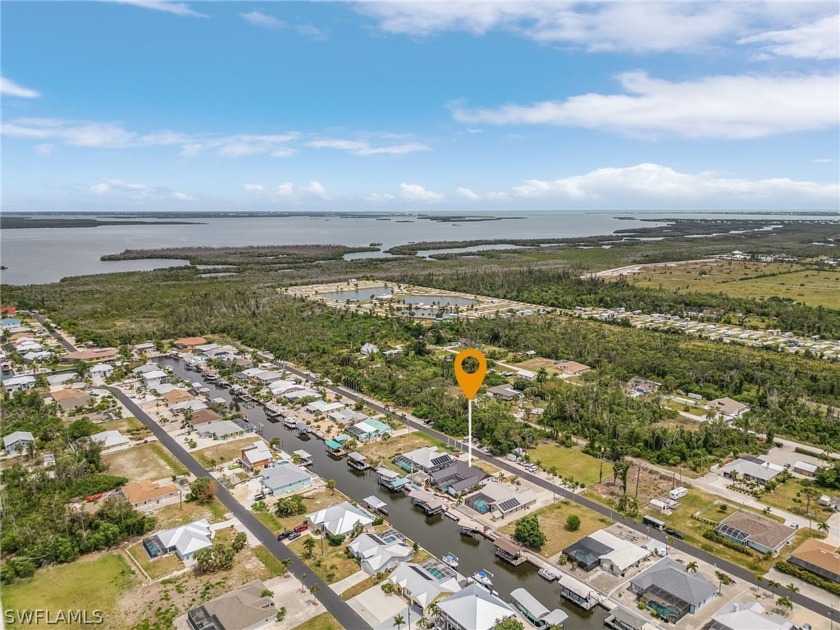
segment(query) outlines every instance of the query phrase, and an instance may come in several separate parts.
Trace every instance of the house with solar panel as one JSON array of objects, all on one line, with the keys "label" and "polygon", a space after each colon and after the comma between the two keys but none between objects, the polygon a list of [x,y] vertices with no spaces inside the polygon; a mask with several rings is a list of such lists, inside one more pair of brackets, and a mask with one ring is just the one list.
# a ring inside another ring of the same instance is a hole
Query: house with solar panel
[{"label": "house with solar panel", "polygon": [[735,512],[719,523],[714,532],[730,541],[756,550],[764,554],[777,555],[782,546],[789,543],[796,532],[794,528],[748,512]]},{"label": "house with solar panel", "polygon": [[623,577],[627,570],[638,565],[645,559],[651,555],[652,551],[641,547],[615,535],[604,529],[593,533],[563,550],[563,554],[572,562],[576,563],[586,571],[599,567],[615,576]]},{"label": "house with solar panel", "polygon": [[391,430],[390,426],[378,420],[371,418],[366,419],[348,428],[347,433],[354,437],[360,442],[369,442],[390,432]]},{"label": "house with solar panel", "polygon": [[488,477],[487,473],[478,468],[470,466],[467,463],[460,460],[452,460],[452,464],[433,472],[429,476],[432,485],[452,495],[457,495],[463,492],[469,491],[476,487],[481,482]]},{"label": "house with solar panel", "polygon": [[412,451],[399,455],[394,459],[394,463],[405,471],[413,473],[419,471],[427,473],[431,473],[449,466],[455,461],[449,454],[439,452],[437,447],[422,447]]},{"label": "house with solar panel", "polygon": [[688,614],[694,614],[715,597],[717,590],[714,585],[698,575],[688,573],[683,564],[679,563],[671,557],[666,557],[630,580],[629,590],[651,610],[656,612],[661,618],[674,624]]},{"label": "house with solar panel", "polygon": [[466,497],[465,504],[480,514],[489,514],[495,519],[503,518],[516,511],[527,509],[535,503],[537,498],[533,491],[495,481],[489,481],[476,493]]}]

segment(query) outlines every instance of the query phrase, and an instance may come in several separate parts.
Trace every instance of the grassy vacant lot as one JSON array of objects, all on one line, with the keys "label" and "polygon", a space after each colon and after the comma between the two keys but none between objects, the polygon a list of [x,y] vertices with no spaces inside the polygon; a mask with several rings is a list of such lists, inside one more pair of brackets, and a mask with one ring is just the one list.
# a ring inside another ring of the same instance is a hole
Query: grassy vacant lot
[{"label": "grassy vacant lot", "polygon": [[342,626],[330,613],[326,612],[310,619],[304,623],[297,626],[292,630],[341,630]]},{"label": "grassy vacant lot", "polygon": [[[817,271],[795,263],[765,263],[746,261],[721,261],[670,265],[643,269],[640,273],[627,275],[628,282],[642,286],[691,291],[725,293],[734,297],[767,298],[775,296],[792,299],[813,306],[823,306],[840,309],[840,273],[826,270]],[[766,274],[776,274],[765,278]]]},{"label": "grassy vacant lot", "polygon": [[[559,475],[567,479],[571,477],[576,481],[588,486],[598,482],[600,462],[598,459],[583,453],[578,446],[568,448],[552,443],[543,443],[528,451],[531,461],[540,463],[545,470],[555,466]],[[610,462],[604,460],[603,467],[603,479],[612,478],[612,466]]]},{"label": "grassy vacant lot", "polygon": [[185,565],[178,558],[176,554],[170,554],[153,559],[151,559],[144,549],[142,541],[128,547],[127,551],[132,557],[143,569],[151,579],[157,579],[162,578],[176,571],[184,569]]},{"label": "grassy vacant lot", "polygon": [[230,441],[220,441],[210,447],[192,452],[192,454],[198,462],[207,468],[219,463],[232,461],[241,455],[241,449],[252,446],[258,438],[253,437],[239,439]]},{"label": "grassy vacant lot", "polygon": [[[759,500],[769,506],[807,517],[806,508],[808,502],[804,494],[796,495],[804,490],[801,481],[795,478],[790,478],[770,492],[763,494]],[[825,508],[818,503],[817,499],[811,498],[810,507],[811,516],[815,522],[826,520],[833,514],[830,508]]]},{"label": "grassy vacant lot", "polygon": [[[206,518],[211,522],[220,522],[228,510],[215,498],[205,506],[195,502],[184,501],[180,504],[176,503],[162,507],[154,513],[156,520],[156,529],[165,529],[189,523],[202,518]],[[189,491],[188,489],[184,491],[184,497]]]},{"label": "grassy vacant lot", "polygon": [[144,431],[142,433],[150,433],[140,421],[133,417],[128,417],[126,418],[120,418],[101,424],[102,430],[118,430],[124,433]]},{"label": "grassy vacant lot", "polygon": [[156,480],[178,475],[186,474],[186,470],[159,445],[150,443],[103,455],[102,459],[108,466],[108,474],[123,476],[132,481],[151,480]]},{"label": "grassy vacant lot", "polygon": [[[350,542],[347,538],[343,543],[336,547],[330,546],[327,540],[315,539],[308,535],[304,535],[287,546],[306,563],[315,573],[329,584],[337,582],[359,571],[360,567],[356,559],[348,558],[344,551],[346,546]],[[312,557],[308,557],[304,542],[310,539],[315,540],[316,544],[314,548]]]},{"label": "grassy vacant lot", "polygon": [[[539,550],[540,554],[548,558],[554,556],[570,545],[597,530],[607,527],[613,523],[609,519],[575,503],[561,501],[536,511],[532,514],[538,517],[542,531],[546,534],[547,540],[545,545]],[[566,519],[572,514],[577,515],[581,521],[579,529],[575,531],[566,530]],[[510,522],[501,529],[502,533],[513,536],[515,528],[515,522]]]},{"label": "grassy vacant lot", "polygon": [[272,555],[264,546],[253,547],[254,554],[262,563],[271,574],[271,577],[275,577],[284,574],[285,572],[279,560]]},{"label": "grassy vacant lot", "polygon": [[352,586],[343,592],[341,595],[342,600],[347,601],[380,583],[376,576],[371,576]]},{"label": "grassy vacant lot", "polygon": [[544,368],[549,375],[554,374],[561,375],[562,371],[556,367],[553,360],[540,357],[535,357],[524,361],[510,364],[514,366],[535,372],[539,372],[540,368]]},{"label": "grassy vacant lot", "polygon": [[[278,533],[285,530],[291,529],[305,521],[305,515],[298,515],[282,518],[278,517],[274,512],[273,507],[270,505],[267,512],[256,512],[254,513],[261,522],[273,532]],[[307,508],[307,514],[340,503],[348,498],[336,491],[334,495],[328,489],[321,489],[306,495],[301,495]]]},{"label": "grassy vacant lot", "polygon": [[420,432],[415,432],[404,434],[392,439],[380,440],[372,443],[359,446],[357,450],[368,458],[372,465],[382,462],[389,462],[398,454],[403,453],[426,446],[437,446],[443,449],[445,444]]},{"label": "grassy vacant lot", "polygon": [[95,558],[82,558],[71,564],[57,566],[38,571],[32,579],[19,582],[3,587],[3,610],[18,609],[46,609],[54,613],[59,610],[86,610],[89,618],[96,609],[104,613],[104,627],[119,627],[119,624],[113,625],[117,601],[120,595],[131,587],[135,574],[121,555],[117,553],[108,553]]}]

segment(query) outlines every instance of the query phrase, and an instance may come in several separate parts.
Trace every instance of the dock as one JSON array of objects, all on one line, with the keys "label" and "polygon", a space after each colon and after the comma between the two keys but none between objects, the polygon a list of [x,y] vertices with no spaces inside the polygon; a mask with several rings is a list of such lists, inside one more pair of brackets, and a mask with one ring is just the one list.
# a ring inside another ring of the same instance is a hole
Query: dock
[{"label": "dock", "polygon": [[500,537],[494,541],[494,552],[496,556],[517,567],[527,561],[527,557],[522,552],[522,548],[507,538]]},{"label": "dock", "polygon": [[348,466],[357,470],[363,471],[372,468],[365,457],[359,453],[355,452],[350,452],[347,457],[347,462]]},{"label": "dock", "polygon": [[423,509],[427,516],[432,516],[444,512],[445,506],[444,500],[425,490],[412,490],[409,494],[412,504]]}]

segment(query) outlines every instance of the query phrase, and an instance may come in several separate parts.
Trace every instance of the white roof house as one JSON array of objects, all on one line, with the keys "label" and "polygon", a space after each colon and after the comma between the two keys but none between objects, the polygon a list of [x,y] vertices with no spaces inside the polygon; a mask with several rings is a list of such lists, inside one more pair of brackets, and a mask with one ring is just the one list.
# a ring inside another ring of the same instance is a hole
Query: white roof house
[{"label": "white roof house", "polygon": [[375,344],[369,343],[365,343],[360,350],[361,354],[368,356],[379,353],[380,349]]},{"label": "white roof house", "polygon": [[162,383],[168,379],[168,375],[164,372],[160,370],[154,370],[150,371],[141,373],[141,377],[146,384],[147,385],[156,385]]},{"label": "white roof house", "polygon": [[278,380],[270,383],[268,386],[274,396],[278,396],[293,391],[301,389],[305,389],[305,387],[295,382],[284,380]]},{"label": "white roof house", "polygon": [[187,400],[170,405],[170,409],[174,412],[184,410],[199,411],[208,408],[207,404],[199,400],[194,399],[192,400]]},{"label": "white roof house", "polygon": [[761,460],[754,461],[750,459],[743,458],[739,458],[723,466],[718,469],[721,474],[725,476],[731,476],[734,474],[738,477],[764,484],[772,479],[784,471],[784,467]]},{"label": "white roof house", "polygon": [[32,433],[27,431],[17,431],[3,437],[4,448],[9,455],[16,454],[25,450],[27,445],[34,442],[34,438]]},{"label": "white roof house", "polygon": [[160,371],[160,367],[154,363],[147,363],[134,369],[132,372],[136,375],[147,374],[145,373]]},{"label": "white roof house", "polygon": [[109,431],[104,431],[90,436],[89,439],[94,442],[102,446],[103,450],[107,450],[128,444],[130,441],[128,437],[123,435],[117,430],[111,430]]},{"label": "white roof house", "polygon": [[792,468],[793,472],[809,476],[814,476],[819,469],[817,465],[806,462],[797,459]]},{"label": "white roof house", "polygon": [[359,523],[363,526],[371,525],[376,518],[363,508],[355,506],[346,501],[309,514],[306,517],[313,529],[322,528],[332,535],[344,535],[352,531]]},{"label": "white roof house", "polygon": [[310,398],[318,399],[323,397],[319,392],[311,389],[300,389],[302,390],[290,391],[281,395],[291,401],[295,401],[300,400],[304,398]]},{"label": "white roof house", "polygon": [[439,614],[446,620],[447,627],[463,630],[491,630],[499,619],[515,616],[514,610],[502,600],[492,594],[484,587],[478,584],[471,584],[448,598],[438,603]]},{"label": "white roof house", "polygon": [[212,531],[208,519],[202,519],[191,523],[160,532],[155,536],[167,552],[175,552],[181,560],[191,559],[196,551],[211,546]]},{"label": "white roof house", "polygon": [[305,410],[312,412],[318,412],[327,413],[342,409],[346,406],[340,402],[335,402],[329,403],[322,400],[317,400],[305,405]]},{"label": "white roof house", "polygon": [[36,378],[31,375],[23,375],[21,376],[16,376],[3,381],[3,385],[7,392],[13,393],[14,392],[29,389],[35,386]]},{"label": "white roof house", "polygon": [[363,413],[347,408],[349,409],[343,409],[339,411],[334,411],[329,413],[329,417],[333,420],[339,423],[348,424],[354,423],[360,421],[366,420],[368,416]]},{"label": "white roof house", "polygon": [[23,355],[23,359],[28,362],[30,362],[49,359],[54,354],[50,351],[42,350],[40,351],[30,351]]},{"label": "white roof house", "polygon": [[269,462],[273,459],[272,453],[267,444],[263,440],[254,442],[253,446],[243,451],[240,459],[247,468],[253,468],[253,466]]},{"label": "white roof house", "polygon": [[244,433],[244,429],[235,423],[228,420],[217,420],[200,424],[196,429],[201,436],[209,436],[217,438],[224,438],[233,435]]},{"label": "white roof house", "polygon": [[759,602],[753,602],[747,605],[733,601],[721,608],[712,618],[715,623],[714,627],[729,630],[791,630],[795,627],[793,623],[777,614],[768,614]]},{"label": "white roof house", "polygon": [[590,538],[612,549],[613,550],[600,557],[601,566],[614,574],[620,574],[649,556],[651,551],[618,537],[605,530],[598,530],[589,535]]},{"label": "white roof house", "polygon": [[460,587],[455,578],[441,579],[437,578],[419,564],[408,562],[401,562],[388,578],[388,582],[399,587],[402,594],[415,604],[419,606],[424,610],[442,595],[450,594],[459,591]]},{"label": "white roof house", "polygon": [[105,377],[109,375],[114,371],[114,367],[111,365],[103,363],[98,363],[88,368],[88,373],[92,376],[98,376]]},{"label": "white roof house", "polygon": [[411,558],[414,551],[400,539],[387,541],[374,534],[360,534],[348,547],[351,553],[360,560],[362,569],[369,574],[374,575],[381,571],[387,571],[398,564]]}]

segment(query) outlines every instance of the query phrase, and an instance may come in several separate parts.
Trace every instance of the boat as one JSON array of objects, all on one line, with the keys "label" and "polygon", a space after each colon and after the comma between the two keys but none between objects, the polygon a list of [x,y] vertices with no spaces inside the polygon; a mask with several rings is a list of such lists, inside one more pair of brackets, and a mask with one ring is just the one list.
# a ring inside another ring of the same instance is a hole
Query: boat
[{"label": "boat", "polygon": [[451,553],[447,553],[442,557],[442,561],[448,565],[453,568],[457,568],[459,563],[457,556]]},{"label": "boat", "polygon": [[484,586],[489,589],[493,588],[492,587],[492,580],[493,574],[486,570],[482,569],[475,572],[472,576],[473,580]]},{"label": "boat", "polygon": [[550,582],[557,580],[558,578],[557,574],[548,569],[544,567],[538,571],[538,575],[539,575]]}]

